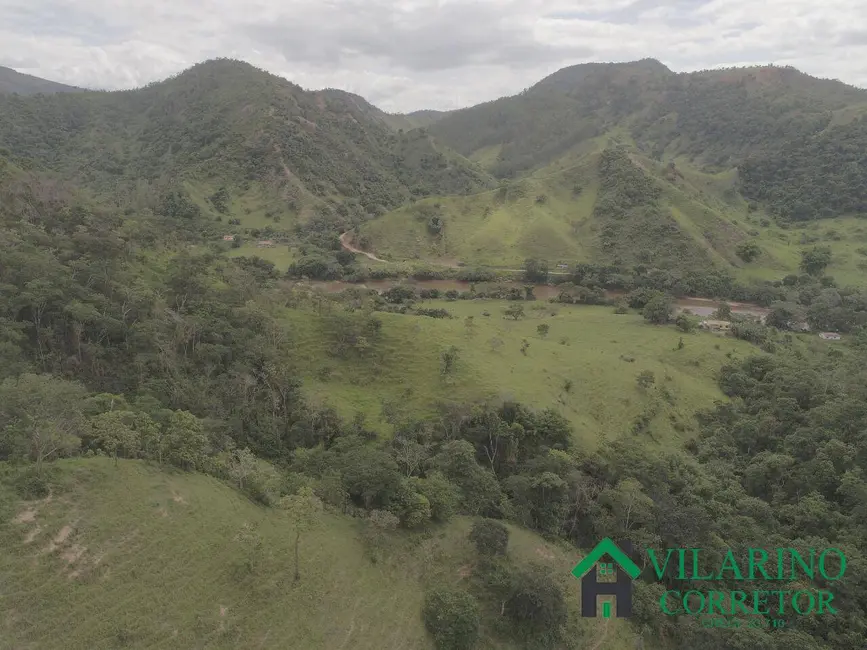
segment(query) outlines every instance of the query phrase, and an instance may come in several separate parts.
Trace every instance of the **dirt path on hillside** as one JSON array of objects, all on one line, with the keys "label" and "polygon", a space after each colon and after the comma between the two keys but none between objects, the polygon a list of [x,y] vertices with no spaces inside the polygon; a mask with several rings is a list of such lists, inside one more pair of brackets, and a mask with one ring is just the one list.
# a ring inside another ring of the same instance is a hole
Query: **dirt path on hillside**
[{"label": "dirt path on hillside", "polygon": [[340,242],[343,248],[350,252],[363,255],[374,261],[385,263],[387,263],[387,261],[377,257],[373,254],[359,249],[352,245],[349,241],[352,234],[348,231],[340,235]]},{"label": "dirt path on hillside", "polygon": [[[342,247],[346,250],[353,253],[363,255],[374,261],[384,263],[389,263],[388,261],[377,257],[373,254],[360,249],[355,246],[351,243],[352,234],[349,230],[340,235],[339,239]],[[457,262],[450,262],[440,261],[438,265],[450,268],[461,268]],[[525,269],[518,269],[494,267],[495,270],[519,273],[523,273]],[[549,275],[569,275],[569,271],[549,271]]]},{"label": "dirt path on hillside", "polygon": [[606,639],[608,631],[608,624],[611,619],[603,619],[604,621],[602,624],[602,631],[597,641],[589,650],[603,650],[603,645]]}]

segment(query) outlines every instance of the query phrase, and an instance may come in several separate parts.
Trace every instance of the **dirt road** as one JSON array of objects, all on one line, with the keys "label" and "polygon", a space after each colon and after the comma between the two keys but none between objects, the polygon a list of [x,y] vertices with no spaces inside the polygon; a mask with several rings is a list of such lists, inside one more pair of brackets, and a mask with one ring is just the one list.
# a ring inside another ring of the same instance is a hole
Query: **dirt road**
[{"label": "dirt road", "polygon": [[348,231],[340,235],[339,239],[343,248],[350,252],[363,255],[374,261],[385,263],[387,263],[387,261],[377,257],[373,254],[362,250],[355,247],[350,243],[351,233]]}]

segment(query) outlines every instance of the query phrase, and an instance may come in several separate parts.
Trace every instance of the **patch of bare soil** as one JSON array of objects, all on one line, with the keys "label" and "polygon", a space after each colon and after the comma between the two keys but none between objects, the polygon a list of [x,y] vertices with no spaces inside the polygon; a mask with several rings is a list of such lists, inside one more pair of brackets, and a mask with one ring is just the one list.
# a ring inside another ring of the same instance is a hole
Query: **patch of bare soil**
[{"label": "patch of bare soil", "polygon": [[534,550],[537,554],[547,560],[551,560],[555,559],[555,555],[543,546],[539,546]]},{"label": "patch of bare soil", "polygon": [[21,524],[34,522],[36,518],[36,510],[32,508],[27,508],[16,516],[13,523]]},{"label": "patch of bare soil", "polygon": [[24,539],[24,544],[29,544],[33,542],[41,530],[41,526],[37,525],[30,530],[27,534]]},{"label": "patch of bare soil", "polygon": [[172,498],[174,502],[182,504],[186,504],[187,503],[185,499],[179,494],[175,493],[174,492]]},{"label": "patch of bare soil", "polygon": [[61,529],[44,550],[45,553],[52,553],[65,543],[71,534],[73,529],[70,525],[64,525]]},{"label": "patch of bare soil", "polygon": [[68,564],[73,564],[79,561],[86,551],[86,547],[81,546],[77,544],[74,544],[65,549],[61,556]]}]

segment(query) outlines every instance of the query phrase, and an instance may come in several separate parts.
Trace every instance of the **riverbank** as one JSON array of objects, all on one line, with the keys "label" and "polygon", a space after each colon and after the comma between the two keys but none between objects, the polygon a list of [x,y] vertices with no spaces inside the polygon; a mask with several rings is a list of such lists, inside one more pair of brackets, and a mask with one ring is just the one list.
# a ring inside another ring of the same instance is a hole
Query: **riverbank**
[{"label": "riverbank", "polygon": [[[443,279],[420,280],[412,278],[394,279],[370,280],[359,283],[343,281],[297,281],[296,284],[319,289],[328,293],[338,293],[351,288],[366,290],[375,290],[381,293],[400,285],[412,287],[418,291],[425,290],[435,290],[444,295],[450,291],[462,293],[474,290],[484,294],[488,287],[518,288],[523,294],[525,286],[532,286],[535,298],[539,300],[548,300],[559,297],[563,287],[550,284],[532,284],[510,281],[500,281],[472,283],[468,281]],[[751,316],[764,320],[770,310],[754,303],[715,300],[688,296],[675,298],[675,309],[679,312],[688,310],[692,313],[702,317],[708,317],[714,313],[721,304],[729,304],[733,313],[746,316]],[[614,301],[626,294],[621,291],[604,291],[605,298]]]}]

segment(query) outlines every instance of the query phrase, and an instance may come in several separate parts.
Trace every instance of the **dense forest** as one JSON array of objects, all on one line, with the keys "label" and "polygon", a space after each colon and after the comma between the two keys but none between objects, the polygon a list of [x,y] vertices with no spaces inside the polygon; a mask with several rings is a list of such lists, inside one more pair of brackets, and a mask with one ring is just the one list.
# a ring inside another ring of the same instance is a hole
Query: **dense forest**
[{"label": "dense forest", "polygon": [[[842,214],[864,214],[867,210],[867,119],[862,117],[850,123],[829,127],[820,133],[806,137],[787,139],[784,144],[767,154],[747,159],[739,168],[744,196],[766,203],[774,213],[793,221],[803,221]],[[815,174],[817,168],[822,170],[821,177]]]},{"label": "dense forest", "polygon": [[454,154],[442,153],[424,133],[396,134],[377,115],[377,110],[359,98],[339,91],[308,92],[285,80],[237,61],[219,60],[198,65],[169,80],[132,91],[73,93],[27,97],[0,94],[0,143],[14,156],[25,158],[103,193],[112,192],[121,199],[134,188],[169,178],[227,185],[236,194],[248,190],[251,182],[263,182],[277,194],[298,204],[306,200],[322,210],[332,209],[336,199],[352,199],[373,216],[419,195],[467,192],[488,186],[488,176]]}]

